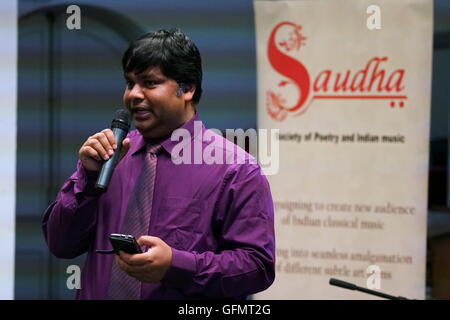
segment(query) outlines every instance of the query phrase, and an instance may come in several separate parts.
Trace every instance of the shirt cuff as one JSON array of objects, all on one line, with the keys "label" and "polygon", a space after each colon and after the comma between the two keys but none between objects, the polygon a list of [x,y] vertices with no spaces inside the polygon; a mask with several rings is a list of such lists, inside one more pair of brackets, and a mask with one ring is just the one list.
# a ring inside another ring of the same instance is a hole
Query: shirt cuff
[{"label": "shirt cuff", "polygon": [[161,281],[162,284],[168,285],[180,288],[182,288],[188,285],[192,284],[193,277],[194,277],[197,271],[196,264],[196,259],[194,254],[190,252],[186,251],[178,250],[172,247],[172,263],[163,279]]},{"label": "shirt cuff", "polygon": [[97,178],[99,174],[99,172],[95,172],[89,171],[86,170],[81,163],[81,161],[78,161],[76,174],[75,174],[77,178],[75,182],[74,189],[75,194],[82,193],[84,193],[88,195],[96,195],[95,187],[95,183]]}]

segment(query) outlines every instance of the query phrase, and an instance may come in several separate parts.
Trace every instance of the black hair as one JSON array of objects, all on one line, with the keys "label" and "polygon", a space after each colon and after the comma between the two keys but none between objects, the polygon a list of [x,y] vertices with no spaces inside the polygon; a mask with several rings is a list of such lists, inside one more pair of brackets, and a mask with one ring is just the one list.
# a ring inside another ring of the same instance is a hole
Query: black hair
[{"label": "black hair", "polygon": [[132,72],[139,74],[151,67],[159,67],[165,76],[174,80],[180,85],[194,84],[196,88],[192,101],[195,105],[199,102],[202,92],[202,69],[200,52],[194,43],[178,29],[173,29],[169,30],[161,29],[161,30],[150,32],[145,34],[133,41],[125,52],[122,59],[122,67],[125,74]]}]

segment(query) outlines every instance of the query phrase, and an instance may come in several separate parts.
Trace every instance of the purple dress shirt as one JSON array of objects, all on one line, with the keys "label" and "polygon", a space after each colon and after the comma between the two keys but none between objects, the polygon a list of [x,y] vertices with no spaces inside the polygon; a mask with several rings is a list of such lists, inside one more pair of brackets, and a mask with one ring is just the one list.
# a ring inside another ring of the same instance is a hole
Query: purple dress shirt
[{"label": "purple dress shirt", "polygon": [[[258,164],[248,163],[242,164],[244,158],[249,159],[250,155],[221,136],[206,130],[197,115],[181,127],[190,135],[190,139],[174,141],[169,137],[162,141],[163,148],[158,157],[153,204],[148,231],[148,235],[159,237],[172,248],[172,263],[163,279],[157,283],[142,283],[141,299],[188,299],[233,298],[240,299],[269,287],[275,278],[275,247],[273,205],[269,185]],[[117,166],[113,175],[107,192],[98,197],[91,192],[98,175],[86,172],[79,161],[75,173],[64,183],[56,199],[45,212],[43,219],[43,232],[50,250],[56,257],[70,259],[87,252],[87,256],[81,279],[81,288],[77,293],[77,299],[108,299],[108,289],[114,255],[97,254],[95,249],[112,249],[107,236],[112,233],[120,233],[130,196],[144,162],[146,141],[137,130],[128,133],[131,140],[130,150]],[[228,160],[225,164],[207,164],[207,154],[201,164],[194,163],[194,153],[200,146],[204,149],[212,146]],[[175,164],[176,160],[185,155],[185,151],[179,152],[180,145],[191,151],[192,164]],[[200,134],[193,128],[201,128]]]}]

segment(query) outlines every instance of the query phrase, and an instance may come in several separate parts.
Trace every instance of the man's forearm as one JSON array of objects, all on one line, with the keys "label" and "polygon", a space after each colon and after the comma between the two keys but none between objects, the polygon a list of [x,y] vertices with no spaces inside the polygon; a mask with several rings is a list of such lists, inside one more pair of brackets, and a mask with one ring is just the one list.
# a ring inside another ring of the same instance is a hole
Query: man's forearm
[{"label": "man's forearm", "polygon": [[85,252],[88,248],[90,237],[95,227],[98,207],[98,200],[97,196],[91,193],[95,179],[93,176],[87,176],[83,169],[79,167],[76,173],[69,178],[65,183],[58,194],[57,199],[49,206],[44,215],[42,227],[43,227],[44,235],[50,250],[54,255],[60,258],[73,258]]},{"label": "man's forearm", "polygon": [[166,285],[176,287],[187,295],[198,296],[203,295],[212,298],[230,298],[243,297],[263,290],[270,286],[274,280],[275,274],[274,260],[270,255],[262,251],[260,252],[250,248],[247,249],[241,248],[233,250],[227,250],[220,253],[209,252],[195,253],[173,249],[172,264],[164,279],[160,282]]}]

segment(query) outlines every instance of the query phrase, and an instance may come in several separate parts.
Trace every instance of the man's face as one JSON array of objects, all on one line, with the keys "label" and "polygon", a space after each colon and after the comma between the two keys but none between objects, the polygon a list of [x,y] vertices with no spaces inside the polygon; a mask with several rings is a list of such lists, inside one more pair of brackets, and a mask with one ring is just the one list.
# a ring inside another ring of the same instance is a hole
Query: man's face
[{"label": "man's face", "polygon": [[137,75],[133,72],[129,73],[125,75],[127,85],[123,96],[124,104],[130,112],[136,129],[146,138],[159,138],[167,135],[191,119],[194,113],[193,106],[188,102],[192,99],[194,91],[192,89],[177,95],[178,85],[176,81],[165,76],[161,71],[159,67],[152,67]]}]

